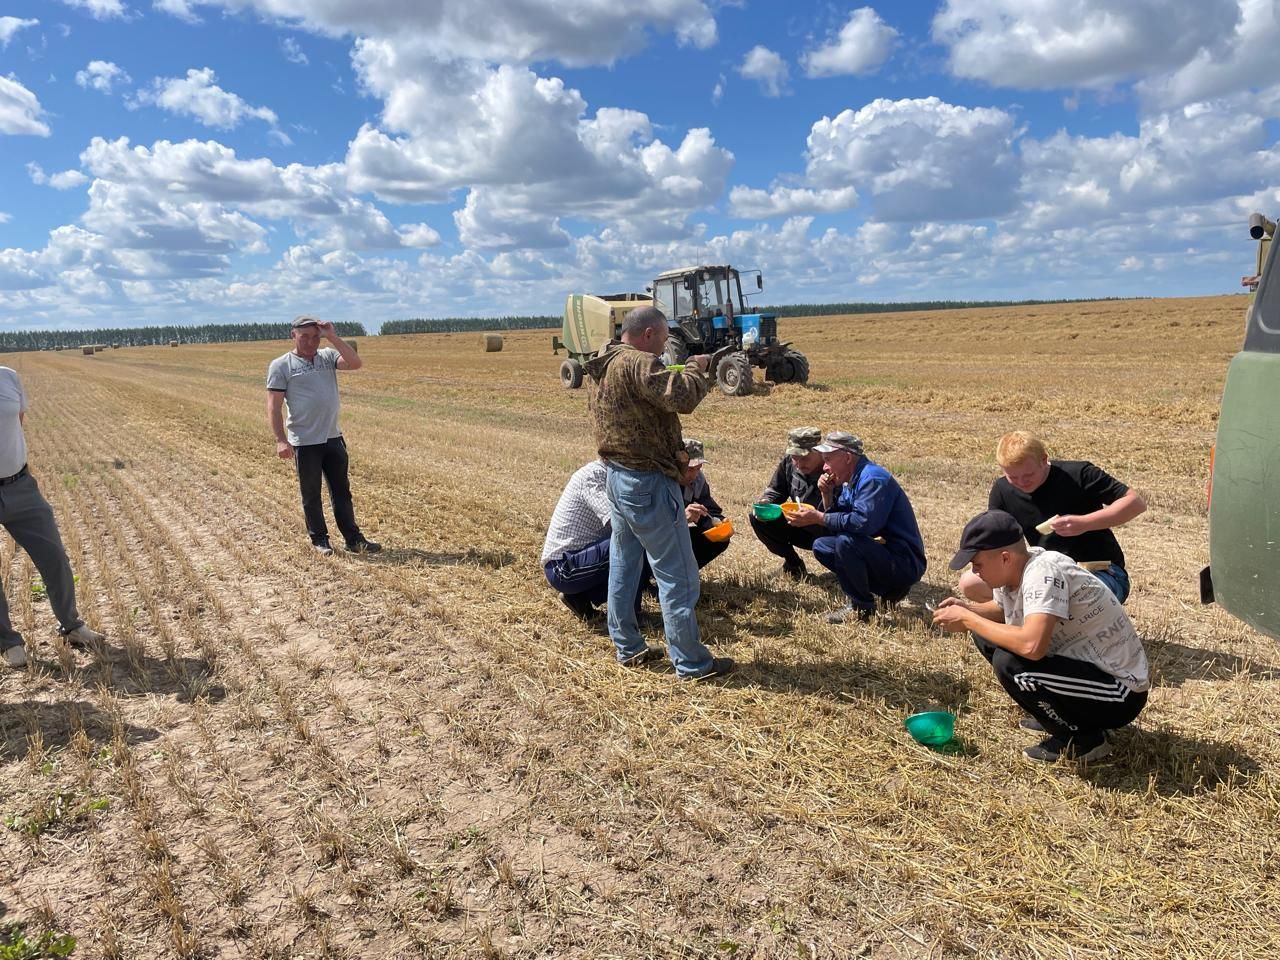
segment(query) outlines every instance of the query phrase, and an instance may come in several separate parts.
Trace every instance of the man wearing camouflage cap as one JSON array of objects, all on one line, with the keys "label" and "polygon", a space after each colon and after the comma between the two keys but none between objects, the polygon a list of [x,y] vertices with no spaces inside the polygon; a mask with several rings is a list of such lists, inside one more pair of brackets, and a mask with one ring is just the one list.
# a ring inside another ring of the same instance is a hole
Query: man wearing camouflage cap
[{"label": "man wearing camouflage cap", "polygon": [[703,472],[703,467],[706,462],[704,444],[695,439],[684,439],[684,447],[689,459],[682,469],[680,484],[695,559],[699,570],[728,549],[730,538],[712,541],[704,533],[724,521],[724,511],[712,495],[709,484]]},{"label": "man wearing camouflage cap", "polygon": [[787,524],[818,531],[813,547],[814,557],[835,574],[848,600],[846,606],[828,615],[828,622],[868,621],[874,615],[877,596],[888,604],[899,602],[922,577],[927,565],[922,538],[909,499],[889,472],[864,456],[862,440],[846,432],[831,432],[814,448],[824,459],[823,474],[818,483],[821,507],[805,507],[785,517]]},{"label": "man wearing camouflage cap", "polygon": [[[822,439],[820,428],[802,425],[788,431],[788,443],[769,483],[757,502],[779,504],[792,501],[818,507],[822,504],[817,482],[823,474],[823,455],[816,450]],[[797,554],[797,548],[811,550],[819,532],[817,528],[792,526],[780,520],[766,521],[758,518],[752,513],[749,518],[754,533],[767,550],[783,559],[782,573],[795,579],[802,579],[808,574],[803,559]]]}]

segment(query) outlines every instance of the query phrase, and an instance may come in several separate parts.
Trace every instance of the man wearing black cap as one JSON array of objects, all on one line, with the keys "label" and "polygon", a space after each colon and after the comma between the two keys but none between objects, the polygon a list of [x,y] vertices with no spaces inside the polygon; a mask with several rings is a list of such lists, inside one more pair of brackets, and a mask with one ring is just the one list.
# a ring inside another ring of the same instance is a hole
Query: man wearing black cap
[{"label": "man wearing black cap", "polygon": [[1105,732],[1132,723],[1148,699],[1149,667],[1143,646],[1121,604],[1109,588],[1064,554],[1026,545],[1018,519],[1002,510],[989,510],[967,523],[950,566],[955,571],[967,565],[994,591],[991,602],[969,602],[953,597],[943,600],[934,614],[934,624],[949,632],[971,631],[1005,691],[1029,714],[1020,726],[1050,734],[1042,742],[1023,751],[1028,759],[1045,762],[1059,760],[1094,761],[1111,753]]},{"label": "man wearing black cap", "polygon": [[843,431],[830,432],[814,449],[824,456],[824,473],[818,484],[823,506],[818,509],[806,506],[786,515],[786,522],[798,527],[819,529],[820,536],[812,542],[815,559],[835,573],[847,599],[846,605],[828,615],[827,622],[869,621],[875,612],[876,596],[893,605],[906,597],[910,587],[922,578],[927,564],[922,538],[910,501],[888,470],[864,457],[862,440]]},{"label": "man wearing black cap", "polygon": [[[361,369],[363,363],[355,348],[338,336],[332,323],[302,314],[293,321],[290,333],[296,347],[271,363],[267,374],[267,412],[269,426],[276,440],[278,457],[295,462],[308,534],[315,550],[325,557],[333,553],[324,516],[321,495],[321,476],[328,485],[335,520],[350,552],[378,552],[382,546],[365,538],[356,523],[348,477],[348,456],[345,441],[338,426],[339,402],[336,371]],[[319,349],[321,338],[328,340],[333,347]],[[287,422],[283,415],[285,405],[288,409]]]},{"label": "man wearing black cap", "polygon": [[[788,443],[769,483],[757,502],[779,504],[789,501],[820,507],[822,502],[817,483],[823,474],[824,457],[815,449],[822,441],[821,430],[816,427],[804,426],[788,430]],[[798,527],[786,523],[780,518],[776,520],[761,520],[752,513],[749,517],[753,532],[768,551],[783,559],[782,574],[801,581],[807,574],[806,566],[796,549],[812,550],[814,542],[822,531],[816,527]]]}]

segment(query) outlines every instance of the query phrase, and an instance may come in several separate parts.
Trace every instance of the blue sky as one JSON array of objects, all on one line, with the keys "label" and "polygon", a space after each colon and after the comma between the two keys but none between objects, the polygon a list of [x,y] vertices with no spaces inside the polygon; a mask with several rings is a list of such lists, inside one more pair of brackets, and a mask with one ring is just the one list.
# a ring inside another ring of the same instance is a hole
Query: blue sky
[{"label": "blue sky", "polygon": [[559,312],[566,292],[638,290],[659,270],[702,259],[764,270],[767,302],[1213,294],[1234,291],[1252,256],[1242,226],[1249,210],[1279,211],[1280,12],[1274,0],[951,0],[870,5],[742,0],[0,0],[0,324],[3,328],[282,319],[305,309],[370,325],[398,317]]}]

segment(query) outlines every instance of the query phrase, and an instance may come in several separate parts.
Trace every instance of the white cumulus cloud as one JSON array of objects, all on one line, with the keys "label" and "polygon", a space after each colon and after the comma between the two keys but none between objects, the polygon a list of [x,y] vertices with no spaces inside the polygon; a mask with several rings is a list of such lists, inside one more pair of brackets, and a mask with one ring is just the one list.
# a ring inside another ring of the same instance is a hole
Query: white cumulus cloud
[{"label": "white cumulus cloud", "polygon": [[117,82],[126,85],[132,82],[130,77],[124,70],[111,61],[93,60],[88,63],[84,69],[77,71],[75,78],[76,83],[83,88],[95,90],[109,95]]},{"label": "white cumulus cloud", "polygon": [[757,219],[793,216],[803,214],[832,213],[846,210],[856,205],[858,198],[857,190],[852,186],[822,190],[776,186],[767,191],[743,186],[734,186],[730,192],[730,212],[734,217]]},{"label": "white cumulus cloud", "polygon": [[281,49],[287,61],[299,65],[305,65],[309,64],[309,59],[306,53],[302,49],[297,40],[291,37],[284,37],[281,42]]},{"label": "white cumulus cloud", "polygon": [[194,24],[202,22],[192,7],[193,0],[153,0],[153,5],[155,9],[162,11],[188,23]]},{"label": "white cumulus cloud", "polygon": [[11,75],[8,77],[0,76],[0,134],[50,136],[50,127],[41,119],[44,112],[36,96]]},{"label": "white cumulus cloud", "polygon": [[35,19],[25,19],[9,16],[1,16],[0,21],[0,49],[7,47],[11,39],[19,30],[38,25],[39,21]]},{"label": "white cumulus cloud", "polygon": [[137,97],[137,103],[154,105],[169,112],[191,116],[206,126],[229,130],[249,119],[261,120],[274,128],[278,122],[277,115],[270,108],[253,106],[237,95],[217,86],[214,70],[207,68],[189,69],[185,78],[156,78],[149,89],[140,91]]},{"label": "white cumulus cloud", "polygon": [[837,35],[802,57],[802,63],[808,77],[819,77],[863,74],[873,71],[887,60],[892,51],[899,32],[884,22],[872,7],[863,7],[854,10]]},{"label": "white cumulus cloud", "polygon": [[70,7],[85,10],[95,19],[102,20],[125,17],[127,9],[121,0],[61,0],[64,4]]},{"label": "white cumulus cloud", "polygon": [[789,68],[785,60],[777,53],[761,45],[757,45],[748,51],[738,69],[739,74],[745,78],[759,82],[766,95],[772,97],[778,97],[787,92],[787,84],[789,77]]},{"label": "white cumulus cloud", "polygon": [[652,32],[673,33],[680,44],[705,49],[717,41],[717,29],[711,0],[483,0],[392,0],[372,3],[364,0],[188,0],[203,6],[217,6],[236,12],[249,9],[269,19],[281,21],[327,35],[347,35],[392,41],[422,56],[524,64],[554,60],[572,66],[608,64],[645,46]]},{"label": "white cumulus cloud", "polygon": [[27,172],[34,184],[39,185],[47,185],[58,190],[67,190],[82,185],[89,180],[80,170],[71,169],[50,175],[46,173],[38,163],[31,162],[26,165]]},{"label": "white cumulus cloud", "polygon": [[1146,98],[1160,105],[1175,106],[1231,94],[1259,87],[1273,87],[1280,79],[1276,66],[1276,52],[1280,47],[1280,6],[1273,0],[1239,0],[1240,15],[1225,51],[1199,50],[1189,62],[1168,74],[1150,77],[1139,83],[1139,89]]},{"label": "white cumulus cloud", "polygon": [[830,190],[853,185],[871,205],[876,219],[898,221],[995,217],[1014,207],[1021,161],[1012,146],[1016,135],[1012,116],[998,108],[961,108],[934,97],[893,101],[880,98],[856,111],[846,110],[833,118],[822,118],[812,126],[807,142],[807,177],[813,185]]},{"label": "white cumulus cloud", "polygon": [[946,0],[932,22],[933,40],[949,48],[949,66],[955,76],[983,81],[994,86],[1039,89],[1066,87],[1100,87],[1184,66],[1202,54],[1217,59],[1225,53],[1240,18],[1239,0],[1198,0],[1194,3],[1169,0],[1018,0]]}]

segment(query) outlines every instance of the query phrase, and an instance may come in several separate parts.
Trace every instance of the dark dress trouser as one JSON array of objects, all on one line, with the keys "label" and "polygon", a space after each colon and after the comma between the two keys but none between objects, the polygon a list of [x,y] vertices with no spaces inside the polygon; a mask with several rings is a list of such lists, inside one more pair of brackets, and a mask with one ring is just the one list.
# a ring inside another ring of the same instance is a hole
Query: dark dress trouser
[{"label": "dark dress trouser", "polygon": [[328,487],[336,524],[346,543],[351,546],[364,538],[356,523],[348,475],[349,463],[344,437],[338,436],[320,444],[294,446],[295,460],[307,530],[313,545],[328,540],[329,534],[324,515],[321,494],[321,477]]},{"label": "dark dress trouser", "polygon": [[[28,473],[0,487],[0,523],[13,537],[17,545],[27,552],[41,577],[53,612],[64,634],[83,624],[77,610],[74,578],[52,509],[40,492],[35,478]],[[0,590],[0,650],[23,643],[21,635],[12,628],[6,599]]]}]

